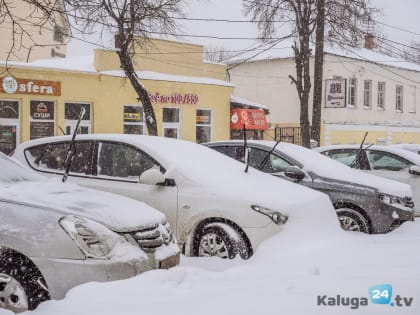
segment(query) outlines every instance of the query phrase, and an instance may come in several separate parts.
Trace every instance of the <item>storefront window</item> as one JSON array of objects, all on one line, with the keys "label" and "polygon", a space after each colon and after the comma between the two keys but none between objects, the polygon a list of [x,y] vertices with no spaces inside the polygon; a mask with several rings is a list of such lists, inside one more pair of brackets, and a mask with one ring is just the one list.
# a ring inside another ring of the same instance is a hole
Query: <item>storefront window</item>
[{"label": "storefront window", "polygon": [[50,136],[54,136],[55,126],[55,105],[53,101],[38,101],[30,100],[30,140]]},{"label": "storefront window", "polygon": [[69,103],[65,103],[65,116],[66,134],[72,134],[79,118],[82,108],[84,108],[85,112],[79,125],[79,130],[78,128],[77,134],[87,134],[91,132],[91,107],[89,103],[73,103],[67,102]]},{"label": "storefront window", "polygon": [[178,108],[163,108],[162,114],[163,114],[162,120],[163,122],[163,133],[164,137],[175,138],[180,138],[180,109]]},{"label": "storefront window", "polygon": [[212,111],[210,110],[198,109],[196,112],[196,142],[199,143],[208,142],[212,140]]},{"label": "storefront window", "polygon": [[144,114],[143,107],[136,105],[125,105],[124,108],[124,134],[144,134]]},{"label": "storefront window", "polygon": [[15,148],[17,144],[19,137],[19,128],[20,124],[19,119],[19,102],[12,100],[0,100],[0,151],[6,154],[11,153]]}]

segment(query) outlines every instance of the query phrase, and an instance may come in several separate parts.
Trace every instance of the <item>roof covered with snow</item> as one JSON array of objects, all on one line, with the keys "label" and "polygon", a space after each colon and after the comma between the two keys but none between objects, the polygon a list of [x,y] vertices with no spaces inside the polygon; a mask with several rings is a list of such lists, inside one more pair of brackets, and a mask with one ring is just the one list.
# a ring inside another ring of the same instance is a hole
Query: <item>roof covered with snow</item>
[{"label": "roof covered with snow", "polygon": [[[375,63],[393,67],[420,72],[420,65],[410,62],[400,58],[391,57],[373,50],[364,48],[343,48],[336,45],[325,45],[324,50],[325,54],[335,55],[362,61]],[[266,50],[263,49],[258,52],[250,51],[230,59],[224,61],[228,64],[234,64],[248,62],[270,60],[292,58],[294,57],[294,53],[292,49],[293,43],[291,40],[286,40]],[[312,52],[314,52],[314,46],[312,43],[311,46]]]},{"label": "roof covered with snow", "polygon": [[[103,75],[119,77],[125,77],[124,71],[120,70],[104,71],[97,71],[94,65],[94,55],[92,55],[50,59],[43,59],[28,63],[22,62],[7,62],[7,66],[11,68],[46,69],[53,71],[70,71],[95,74],[98,75]],[[235,85],[229,82],[208,77],[175,75],[149,71],[137,71],[136,74],[140,79],[162,81],[177,82],[198,84],[213,85],[232,87]],[[0,65],[6,66],[6,62],[0,60]]]},{"label": "roof covered with snow", "polygon": [[236,103],[244,105],[251,107],[260,108],[264,109],[269,110],[269,107],[266,105],[261,104],[243,99],[235,96],[231,96],[231,101],[232,103]]}]

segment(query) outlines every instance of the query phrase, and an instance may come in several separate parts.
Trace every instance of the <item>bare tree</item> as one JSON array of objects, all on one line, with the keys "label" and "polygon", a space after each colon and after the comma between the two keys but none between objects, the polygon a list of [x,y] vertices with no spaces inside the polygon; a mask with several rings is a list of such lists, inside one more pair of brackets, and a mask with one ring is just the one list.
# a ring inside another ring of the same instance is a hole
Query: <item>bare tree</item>
[{"label": "bare tree", "polygon": [[64,0],[66,7],[66,12],[74,18],[76,23],[82,26],[84,31],[90,31],[100,29],[101,32],[106,31],[110,31],[116,35],[120,43],[120,47],[117,52],[121,66],[138,96],[138,101],[142,103],[144,110],[148,132],[149,135],[157,135],[157,125],[154,110],[150,100],[146,89],[137,76],[133,62],[133,58],[137,48],[142,47],[147,43],[153,33],[158,32],[170,33],[177,28],[174,17],[181,15],[181,10],[182,0],[109,0],[105,1],[97,0]]},{"label": "bare tree", "polygon": [[210,46],[205,48],[204,59],[211,62],[222,62],[234,56],[234,52],[230,50],[223,46]]},{"label": "bare tree", "polygon": [[[32,48],[37,47],[58,45],[66,40],[68,33],[68,21],[63,11],[62,0],[20,0],[16,1],[0,0],[0,24],[2,28],[3,41],[8,41],[9,46],[7,52],[6,61],[13,60],[22,60],[23,53],[27,54],[26,58],[28,61]],[[51,37],[49,41],[41,36],[47,33],[55,34],[58,30],[63,36],[59,39]]]},{"label": "bare tree", "polygon": [[[293,20],[295,35],[293,47],[296,70],[296,76],[289,75],[292,82],[296,87],[300,103],[300,124],[302,132],[302,145],[310,147],[309,101],[309,97],[311,89],[310,70],[310,60],[312,53],[311,43],[318,27],[318,31],[315,41],[324,41],[323,36],[326,31],[328,35],[328,39],[342,46],[356,46],[359,42],[363,30],[360,26],[362,22],[371,16],[372,9],[368,7],[369,0],[243,0],[246,13],[252,16],[253,20],[257,22],[262,38],[273,38],[277,32],[275,20],[288,19]],[[314,106],[312,121],[312,127],[316,129],[312,134],[319,140],[321,117],[322,82],[323,52],[323,45],[317,42],[318,55],[315,77],[316,77],[315,85]]]}]

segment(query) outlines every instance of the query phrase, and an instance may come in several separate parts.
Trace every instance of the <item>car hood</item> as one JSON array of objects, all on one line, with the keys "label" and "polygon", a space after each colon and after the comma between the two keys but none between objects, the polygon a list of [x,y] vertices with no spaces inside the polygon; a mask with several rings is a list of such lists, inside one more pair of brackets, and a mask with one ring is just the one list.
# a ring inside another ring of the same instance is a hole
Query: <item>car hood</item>
[{"label": "car hood", "polygon": [[11,200],[15,202],[24,203],[56,210],[64,214],[70,214],[84,216],[100,222],[116,232],[121,232],[134,231],[146,226],[164,222],[165,218],[163,214],[146,204],[129,198],[114,194],[81,187],[75,184],[62,183],[59,179],[45,179],[37,181],[27,181],[4,185],[0,189],[0,198]]}]

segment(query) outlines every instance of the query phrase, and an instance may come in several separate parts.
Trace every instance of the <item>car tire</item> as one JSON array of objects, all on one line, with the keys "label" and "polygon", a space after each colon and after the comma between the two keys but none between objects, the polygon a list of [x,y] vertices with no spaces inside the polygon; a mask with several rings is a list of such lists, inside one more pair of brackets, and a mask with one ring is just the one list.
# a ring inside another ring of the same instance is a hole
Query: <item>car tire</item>
[{"label": "car tire", "polygon": [[347,231],[354,231],[366,233],[370,233],[370,227],[367,219],[359,212],[353,209],[349,208],[340,208],[336,209],[337,215],[342,228]]},{"label": "car tire", "polygon": [[5,308],[17,313],[18,313],[28,310],[33,310],[42,302],[50,299],[50,295],[44,278],[39,270],[30,259],[12,250],[8,249],[0,248],[0,308]]},{"label": "car tire", "polygon": [[[206,257],[213,256],[232,259],[239,253],[238,249],[243,242],[238,232],[228,225],[223,223],[210,223],[201,228],[196,234],[194,241],[193,252],[194,256]],[[243,253],[240,253],[242,258]]]}]

